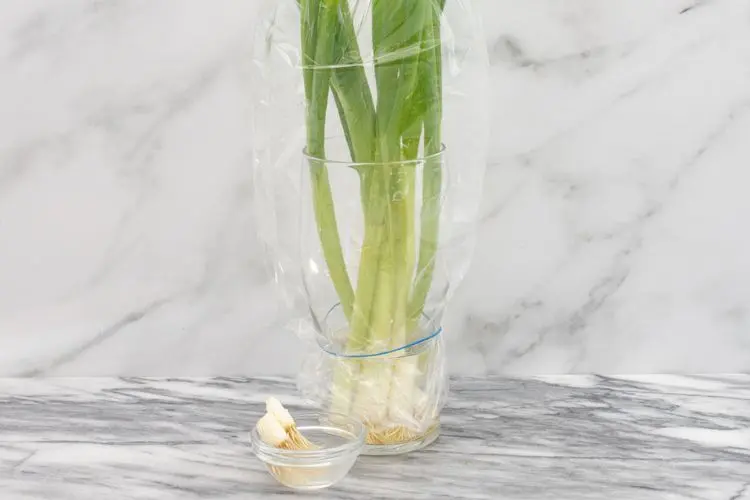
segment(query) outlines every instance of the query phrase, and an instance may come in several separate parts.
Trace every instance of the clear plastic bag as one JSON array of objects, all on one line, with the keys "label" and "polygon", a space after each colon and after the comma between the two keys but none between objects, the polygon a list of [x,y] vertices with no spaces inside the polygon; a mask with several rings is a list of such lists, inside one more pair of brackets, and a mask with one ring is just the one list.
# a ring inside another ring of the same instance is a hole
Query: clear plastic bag
[{"label": "clear plastic bag", "polygon": [[291,312],[308,319],[299,330],[310,343],[310,355],[300,376],[300,387],[307,396],[334,411],[354,413],[368,423],[371,444],[382,451],[422,443],[434,432],[447,385],[441,319],[454,290],[466,272],[471,258],[485,166],[488,131],[488,61],[480,22],[467,0],[280,0],[268,8],[256,32],[253,62],[255,76],[255,146],[254,181],[259,236],[266,243],[279,289]]},{"label": "clear plastic bag", "polygon": [[323,349],[313,350],[306,360],[299,375],[299,387],[303,394],[321,407],[328,408],[333,412],[354,415],[365,423],[368,429],[367,443],[369,454],[391,454],[417,449],[434,440],[439,433],[439,416],[445,402],[449,384],[446,368],[444,343],[439,328],[429,337],[418,340],[406,347],[389,352],[370,355],[348,355]]}]

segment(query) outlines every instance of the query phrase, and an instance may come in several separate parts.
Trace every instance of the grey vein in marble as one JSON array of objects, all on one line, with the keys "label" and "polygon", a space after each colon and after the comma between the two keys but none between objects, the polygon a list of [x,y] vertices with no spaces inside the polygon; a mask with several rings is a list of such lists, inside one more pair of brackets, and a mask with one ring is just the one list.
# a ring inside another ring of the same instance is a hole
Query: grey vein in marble
[{"label": "grey vein in marble", "polygon": [[[351,474],[336,487],[305,498],[338,499],[386,498],[401,499],[669,499],[750,500],[750,375],[638,377],[565,376],[519,379],[454,379],[452,395],[444,412],[442,436],[434,446],[412,455],[390,458],[361,457]],[[259,416],[266,396],[279,395],[294,409],[304,406],[291,381],[284,378],[147,379],[143,378],[85,379],[0,379],[0,488],[2,500],[125,499],[181,499],[242,500],[297,497],[274,482],[251,453],[247,433]]]}]

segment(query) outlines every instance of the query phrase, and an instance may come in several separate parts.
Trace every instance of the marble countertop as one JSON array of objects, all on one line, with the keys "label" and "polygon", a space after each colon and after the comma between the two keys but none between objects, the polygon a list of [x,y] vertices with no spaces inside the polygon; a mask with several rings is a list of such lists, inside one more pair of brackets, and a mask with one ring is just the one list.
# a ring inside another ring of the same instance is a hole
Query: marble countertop
[{"label": "marble countertop", "polygon": [[[451,398],[444,413],[442,437],[432,447],[411,455],[393,458],[362,457],[345,481],[322,493],[301,495],[306,498],[345,499],[366,498],[419,499],[453,498],[468,499],[695,499],[750,500],[750,375],[664,376],[625,377],[567,376],[518,379],[494,378],[453,380]],[[268,394],[280,395],[293,409],[303,405],[290,378],[212,379],[66,378],[62,379],[0,379],[0,489],[3,500],[169,499],[243,500],[298,497],[274,483],[251,452],[246,435],[263,408],[262,402]]]}]

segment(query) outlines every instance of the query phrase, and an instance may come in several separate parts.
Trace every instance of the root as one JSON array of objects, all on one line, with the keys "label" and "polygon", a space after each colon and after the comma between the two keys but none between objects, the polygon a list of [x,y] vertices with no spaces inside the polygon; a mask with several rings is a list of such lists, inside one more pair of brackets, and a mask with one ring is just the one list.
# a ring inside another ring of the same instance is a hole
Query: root
[{"label": "root", "polygon": [[438,424],[436,423],[423,432],[418,432],[403,425],[384,428],[370,428],[367,435],[366,442],[369,445],[382,445],[380,446],[402,444],[418,440],[434,431]]},{"label": "root", "polygon": [[284,448],[291,450],[312,450],[320,448],[315,445],[299,432],[296,426],[293,425],[286,429],[287,433],[287,439],[284,444],[285,444]]}]

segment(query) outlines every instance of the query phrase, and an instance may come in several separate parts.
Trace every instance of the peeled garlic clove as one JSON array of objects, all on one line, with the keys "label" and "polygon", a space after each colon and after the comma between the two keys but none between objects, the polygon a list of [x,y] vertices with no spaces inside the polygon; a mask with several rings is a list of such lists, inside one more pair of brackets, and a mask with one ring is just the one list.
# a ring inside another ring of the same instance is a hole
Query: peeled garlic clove
[{"label": "peeled garlic clove", "polygon": [[266,408],[268,413],[274,416],[284,429],[288,429],[295,425],[295,421],[288,411],[283,406],[278,399],[271,397],[266,400]]},{"label": "peeled garlic clove", "polygon": [[257,422],[256,427],[261,438],[264,442],[272,446],[278,447],[287,440],[287,434],[285,430],[275,417],[275,416],[269,413],[267,413]]}]

